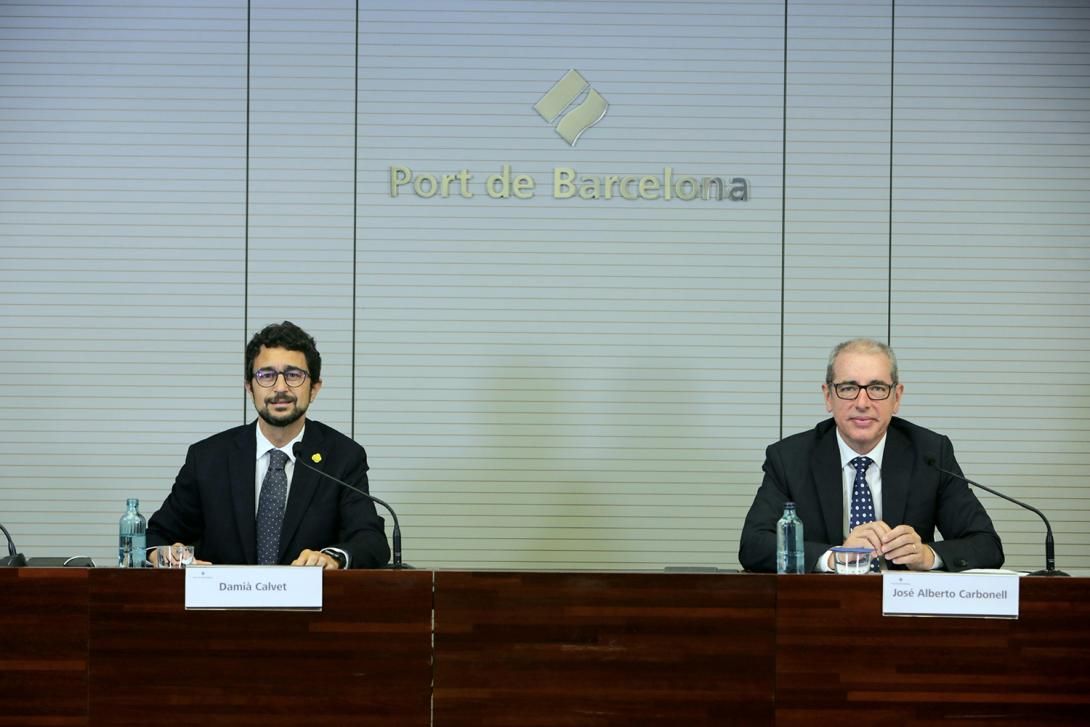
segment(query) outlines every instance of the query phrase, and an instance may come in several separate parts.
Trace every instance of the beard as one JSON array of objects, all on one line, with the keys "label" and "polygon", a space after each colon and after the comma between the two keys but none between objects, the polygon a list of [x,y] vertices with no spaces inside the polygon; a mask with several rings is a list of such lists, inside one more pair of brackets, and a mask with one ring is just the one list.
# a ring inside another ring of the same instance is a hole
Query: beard
[{"label": "beard", "polygon": [[[297,421],[304,416],[307,410],[307,406],[299,406],[298,399],[292,398],[280,397],[265,400],[263,407],[258,407],[257,412],[260,418],[270,425],[278,427],[286,427]],[[271,411],[271,405],[276,403],[289,402],[295,403],[293,407],[288,413],[281,415],[274,415]]]}]

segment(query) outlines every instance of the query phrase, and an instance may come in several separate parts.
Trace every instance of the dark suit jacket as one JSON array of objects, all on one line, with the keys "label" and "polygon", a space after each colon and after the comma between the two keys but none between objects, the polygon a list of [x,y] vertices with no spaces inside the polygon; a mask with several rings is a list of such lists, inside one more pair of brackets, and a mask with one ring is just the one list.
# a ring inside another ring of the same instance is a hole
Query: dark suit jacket
[{"label": "dark suit jacket", "polygon": [[[888,428],[881,473],[883,521],[892,526],[910,524],[941,558],[947,571],[1000,567],[1004,560],[1001,542],[986,511],[963,480],[942,474],[925,463],[932,456],[939,467],[960,473],[949,438],[895,417]],[[843,481],[834,419],[829,419],[818,424],[815,429],[786,438],[767,447],[763,481],[747,515],[742,531],[739,558],[745,570],[776,572],[776,524],[787,500],[794,501],[804,529],[806,569],[814,569],[823,552],[844,542]],[[945,539],[935,543],[936,527]]]},{"label": "dark suit jacket", "polygon": [[[147,546],[182,542],[196,544],[195,557],[217,564],[256,564],[256,422],[221,432],[191,446],[169,496],[147,524]],[[351,568],[379,567],[387,563],[390,554],[383,523],[370,500],[329,480],[297,463],[291,480],[281,535],[279,563],[290,564],[303,549],[339,548],[349,554]],[[324,424],[307,419],[302,445],[304,454],[315,467],[366,492],[368,488],[366,454],[358,443]],[[321,461],[315,464],[309,459],[313,453],[321,453]]]}]

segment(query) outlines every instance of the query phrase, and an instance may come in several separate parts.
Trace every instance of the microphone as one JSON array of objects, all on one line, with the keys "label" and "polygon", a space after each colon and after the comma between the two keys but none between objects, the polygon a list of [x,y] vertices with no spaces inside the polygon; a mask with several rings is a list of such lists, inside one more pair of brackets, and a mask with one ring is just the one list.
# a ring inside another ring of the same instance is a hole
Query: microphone
[{"label": "microphone", "polygon": [[359,488],[349,484],[311,465],[302,454],[303,445],[301,441],[295,444],[292,449],[297,464],[299,463],[318,474],[383,506],[391,515],[394,523],[392,533],[392,568],[397,569],[405,567],[402,562],[401,539],[401,532],[396,514],[391,506],[381,499]]},{"label": "microphone", "polygon": [[1054,544],[1053,533],[1049,522],[1045,515],[1035,507],[988,487],[967,478],[963,475],[938,467],[935,457],[926,457],[926,463],[939,472],[962,480],[968,484],[986,491],[1011,502],[1035,513],[1043,520],[1046,528],[1045,551],[1046,569],[1029,573],[1030,576],[1068,576],[1068,574],[1055,569]]},{"label": "microphone", "polygon": [[0,559],[0,566],[15,567],[26,566],[26,559],[23,554],[18,553],[12,537],[7,529],[0,523],[0,529],[6,538],[9,556]]}]

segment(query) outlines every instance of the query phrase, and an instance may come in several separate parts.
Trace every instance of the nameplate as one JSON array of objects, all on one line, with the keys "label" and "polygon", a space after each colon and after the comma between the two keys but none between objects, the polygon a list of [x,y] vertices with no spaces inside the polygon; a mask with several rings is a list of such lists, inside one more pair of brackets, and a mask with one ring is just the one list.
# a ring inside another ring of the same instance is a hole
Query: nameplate
[{"label": "nameplate", "polygon": [[185,569],[185,609],[322,610],[322,567],[270,566],[191,566]]},{"label": "nameplate", "polygon": [[1019,618],[1019,576],[1014,574],[969,574],[965,573],[885,571],[883,575],[883,614],[889,616],[936,616],[992,618]]}]

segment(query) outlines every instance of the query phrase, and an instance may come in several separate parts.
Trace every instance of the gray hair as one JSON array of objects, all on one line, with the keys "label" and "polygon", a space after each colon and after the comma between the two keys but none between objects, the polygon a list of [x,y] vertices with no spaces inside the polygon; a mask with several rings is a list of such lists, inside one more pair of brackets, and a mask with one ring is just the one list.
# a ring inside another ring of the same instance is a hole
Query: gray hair
[{"label": "gray hair", "polygon": [[869,354],[885,354],[890,364],[892,384],[896,386],[899,382],[898,368],[896,356],[892,349],[886,344],[871,338],[855,338],[841,343],[834,347],[831,352],[828,361],[826,373],[826,384],[832,384],[834,377],[834,365],[837,358],[841,353],[847,352]]}]

